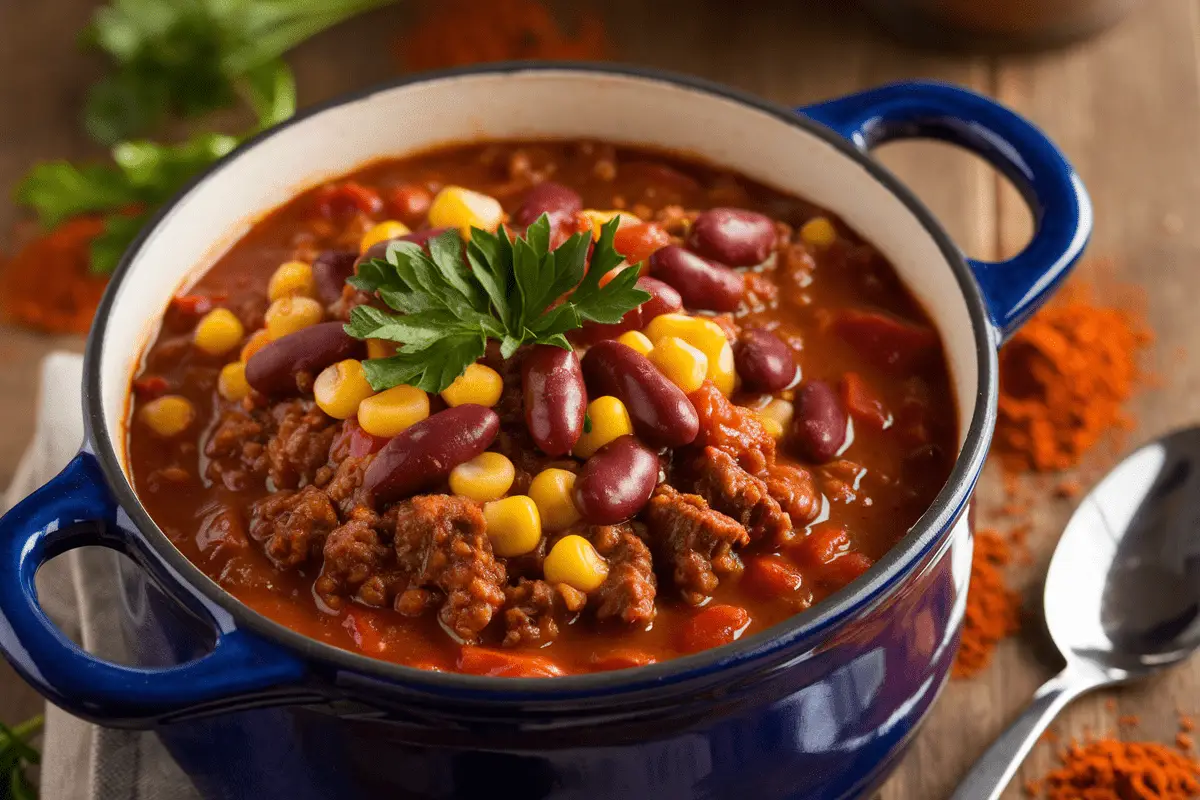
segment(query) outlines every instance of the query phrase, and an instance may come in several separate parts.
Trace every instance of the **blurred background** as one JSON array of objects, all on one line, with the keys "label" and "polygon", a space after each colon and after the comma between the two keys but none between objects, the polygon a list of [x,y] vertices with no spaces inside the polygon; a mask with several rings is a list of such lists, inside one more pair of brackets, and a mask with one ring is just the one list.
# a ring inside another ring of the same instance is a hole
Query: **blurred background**
[{"label": "blurred background", "polygon": [[[0,430],[0,485],[8,485],[32,427],[37,364],[52,349],[79,350],[106,275],[142,221],[186,179],[249,133],[313,103],[413,71],[489,60],[561,58],[621,62],[696,74],[793,107],[903,78],[929,78],[953,82],[995,97],[1044,128],[1080,170],[1096,204],[1096,234],[1080,278],[1136,287],[1157,341],[1152,355],[1166,388],[1137,396],[1130,404],[1138,440],[1200,416],[1200,367],[1189,366],[1182,354],[1192,345],[1200,234],[1195,201],[1200,184],[1200,0],[739,0],[615,0],[593,3],[552,0],[126,0],[0,0],[0,188],[0,402],[7,416]],[[1056,665],[1046,662],[1038,633],[1018,643],[1003,643],[990,670],[951,685],[884,796],[888,800],[925,800],[943,796]],[[1016,192],[982,161],[940,143],[911,142],[881,147],[877,156],[917,191],[969,255],[993,260],[1013,254],[1027,241],[1034,222]],[[1141,715],[1144,736],[1174,737],[1176,713],[1196,711],[1200,673],[1181,669],[1160,682],[1072,706],[1061,727],[1065,734],[1109,730],[1124,716]],[[1028,563],[1010,576],[1017,593],[1035,602],[1038,579],[1072,503],[1046,488],[1028,515],[1029,528],[1054,535],[1028,538]],[[14,723],[39,711],[41,702],[0,664],[0,721]],[[1002,480],[991,474],[978,499],[984,513],[1006,503]],[[1036,776],[1053,764],[1053,752],[1043,747],[1030,759],[1021,775]]]}]

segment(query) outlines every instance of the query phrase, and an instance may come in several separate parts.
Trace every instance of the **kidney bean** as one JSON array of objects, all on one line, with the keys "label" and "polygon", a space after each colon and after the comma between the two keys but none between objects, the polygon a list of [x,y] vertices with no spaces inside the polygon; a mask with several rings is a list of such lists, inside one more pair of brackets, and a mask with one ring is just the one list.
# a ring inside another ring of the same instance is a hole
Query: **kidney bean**
[{"label": "kidney bean", "polygon": [[792,429],[793,440],[804,456],[814,462],[821,463],[828,461],[836,455],[845,441],[847,422],[846,414],[835,391],[826,382],[815,380],[806,382],[796,394],[794,419]]},{"label": "kidney bean", "polygon": [[793,350],[773,333],[763,328],[751,328],[743,332],[735,348],[735,367],[747,389],[767,393],[772,393],[783,390],[795,382],[799,373]]},{"label": "kidney bean", "polygon": [[774,221],[762,214],[742,209],[725,207],[711,209],[703,212],[697,217],[689,231],[688,246],[701,255],[733,267],[754,265],[765,261],[772,251],[776,238]]},{"label": "kidney bean", "polygon": [[749,613],[743,607],[731,605],[712,605],[701,610],[687,620],[680,630],[679,645],[682,650],[691,653],[730,643],[738,639],[750,625],[751,619]]},{"label": "kidney bean", "polygon": [[640,277],[636,283],[637,287],[651,294],[651,298],[643,303],[637,308],[626,313],[620,322],[611,324],[585,323],[582,328],[572,331],[569,337],[575,343],[586,344],[614,338],[630,330],[641,330],[653,319],[661,314],[679,312],[683,307],[683,302],[679,292],[664,282],[650,277]]},{"label": "kidney bean", "polygon": [[529,189],[521,203],[512,216],[512,225],[523,228],[532,224],[544,213],[548,215],[552,228],[556,228],[574,219],[576,213],[582,209],[582,198],[577,192],[560,184],[547,181],[535,185]]},{"label": "kidney bean", "polygon": [[676,245],[669,245],[654,252],[649,259],[650,274],[664,281],[678,291],[685,305],[690,308],[730,312],[738,309],[744,290],[744,279],[742,275],[723,265],[697,255]]},{"label": "kidney bean", "polygon": [[483,453],[493,442],[499,431],[499,418],[492,410],[476,404],[464,404],[440,412],[414,424],[388,442],[368,467],[363,479],[363,486],[372,497],[377,506],[407,497],[446,478],[454,467]]},{"label": "kidney bean", "polygon": [[587,401],[587,397],[579,359],[575,352],[550,345],[534,345],[522,363],[522,380],[525,418],[529,431],[538,447],[548,456],[561,456],[570,452],[582,433]]},{"label": "kidney bean", "polygon": [[312,264],[313,280],[319,299],[327,305],[337,302],[341,298],[346,280],[354,274],[359,260],[358,254],[351,251],[328,250],[321,253]]},{"label": "kidney bean", "polygon": [[660,467],[657,454],[642,444],[632,434],[617,438],[603,447],[590,457],[577,477],[574,488],[575,504],[585,520],[591,523],[605,525],[615,524],[631,518],[644,507],[657,485]]},{"label": "kidney bean", "polygon": [[269,343],[251,356],[245,367],[245,378],[251,387],[267,396],[297,393],[296,374],[303,372],[314,376],[326,367],[342,360],[365,357],[365,343],[350,336],[344,331],[342,322],[335,321],[316,324],[287,335]]},{"label": "kidney bean", "polygon": [[668,379],[644,356],[624,344],[610,340],[597,343],[589,349],[582,360],[583,373],[593,397],[613,394],[625,404],[638,436],[654,447],[678,447],[691,443],[699,432],[699,420],[696,410],[682,390]]}]

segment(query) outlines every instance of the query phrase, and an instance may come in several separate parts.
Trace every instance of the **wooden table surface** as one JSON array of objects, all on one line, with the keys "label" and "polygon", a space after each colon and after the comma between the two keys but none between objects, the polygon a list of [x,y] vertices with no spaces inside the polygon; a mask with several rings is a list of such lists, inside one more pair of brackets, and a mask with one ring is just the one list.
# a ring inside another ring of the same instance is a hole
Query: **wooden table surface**
[{"label": "wooden table surface", "polygon": [[[1134,443],[1200,418],[1200,352],[1196,351],[1195,293],[1200,291],[1200,131],[1200,0],[1152,1],[1116,29],[1088,43],[1049,54],[1013,57],[948,56],[908,49],[885,38],[844,3],[743,3],[735,25],[729,2],[611,0],[603,6],[619,59],[703,75],[793,106],[893,80],[924,77],[952,81],[995,96],[1045,129],[1079,169],[1096,205],[1096,225],[1090,256],[1110,261],[1105,278],[1143,286],[1157,336],[1154,358],[1164,384],[1135,398],[1131,408],[1140,421],[1131,438]],[[1035,493],[1033,565],[1012,572],[1033,614],[1024,634],[1003,644],[994,665],[978,679],[950,684],[903,764],[881,794],[887,800],[928,800],[946,796],[969,765],[1058,666],[1037,623],[1039,579],[1073,502]],[[8,187],[37,159],[97,155],[79,131],[78,116],[84,92],[103,66],[97,58],[78,53],[74,34],[87,20],[92,4],[84,0],[46,0],[22,4],[18,25],[11,7],[0,12],[0,187]],[[1014,192],[979,160],[940,144],[910,143],[883,148],[879,157],[917,190],[969,254],[989,259],[1016,252],[1029,235],[1029,215]],[[390,43],[411,12],[402,3],[322,35],[293,53],[303,105],[395,74]],[[1134,735],[1173,740],[1177,710],[1200,711],[1199,661],[1146,684],[1083,699],[1070,707],[1056,727],[1065,735],[1112,729],[1121,714],[1137,714],[1143,723]],[[0,396],[7,418],[0,430],[0,485],[7,484],[32,427],[34,374],[41,356],[55,347],[79,348],[82,342],[0,328]],[[0,664],[0,720],[14,722],[38,710],[39,699]],[[989,473],[980,490],[983,524],[1000,500],[999,481]],[[1054,763],[1047,747],[1040,746],[1019,775],[1033,778]],[[0,204],[0,230],[7,230],[18,212]],[[1088,474],[1104,467],[1116,454],[1098,453]],[[1099,274],[1092,263],[1079,272]]]}]

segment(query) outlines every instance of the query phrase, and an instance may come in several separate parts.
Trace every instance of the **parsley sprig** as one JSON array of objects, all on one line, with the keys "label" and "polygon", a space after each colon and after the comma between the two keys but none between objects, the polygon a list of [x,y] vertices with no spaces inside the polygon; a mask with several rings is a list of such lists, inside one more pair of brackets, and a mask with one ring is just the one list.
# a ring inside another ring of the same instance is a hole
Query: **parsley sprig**
[{"label": "parsley sprig", "polygon": [[42,729],[43,719],[40,715],[11,728],[0,722],[0,798],[7,800],[36,800],[37,794],[26,773],[26,767],[38,764],[40,760],[40,753],[28,742]]},{"label": "parsley sprig", "polygon": [[405,383],[435,393],[443,390],[484,354],[489,338],[499,342],[501,354],[506,359],[524,344],[545,344],[572,349],[565,334],[587,322],[613,324],[651,296],[635,286],[639,270],[623,269],[602,285],[601,280],[624,261],[612,244],[619,222],[616,218],[603,226],[588,267],[589,235],[579,233],[552,250],[549,218],[545,214],[514,240],[503,227],[497,234],[474,228],[465,249],[458,231],[450,231],[430,241],[428,254],[414,242],[392,242],[384,259],[365,261],[349,282],[362,292],[376,294],[395,314],[367,305],[355,307],[345,331],[358,339],[380,339],[401,344],[396,356],[364,362],[366,377],[376,391]]}]

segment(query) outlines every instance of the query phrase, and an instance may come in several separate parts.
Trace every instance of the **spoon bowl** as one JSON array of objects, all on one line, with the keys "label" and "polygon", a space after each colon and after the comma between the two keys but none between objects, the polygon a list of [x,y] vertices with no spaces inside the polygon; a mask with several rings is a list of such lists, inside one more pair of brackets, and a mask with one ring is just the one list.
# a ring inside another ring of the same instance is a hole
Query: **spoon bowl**
[{"label": "spoon bowl", "polygon": [[1045,584],[1044,615],[1052,639],[1067,663],[1063,671],[1040,688],[1028,708],[976,763],[951,800],[996,800],[1040,735],[1066,704],[1083,693],[1105,686],[1142,678],[1185,659],[1200,647],[1200,426],[1176,431],[1138,449],[1119,464],[1085,496],[1067,524],[1052,559]]}]

